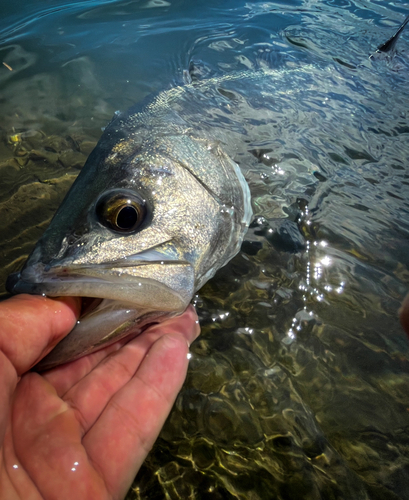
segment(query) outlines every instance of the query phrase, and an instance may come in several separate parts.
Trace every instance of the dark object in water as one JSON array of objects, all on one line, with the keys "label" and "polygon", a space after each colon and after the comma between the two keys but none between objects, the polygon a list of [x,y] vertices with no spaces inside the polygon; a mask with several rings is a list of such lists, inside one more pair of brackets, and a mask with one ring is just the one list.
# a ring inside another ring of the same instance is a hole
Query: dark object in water
[{"label": "dark object in water", "polygon": [[266,237],[278,251],[279,250],[291,253],[296,253],[305,250],[306,246],[306,242],[297,225],[294,221],[286,220],[282,221],[273,226],[270,220],[270,226],[273,231],[272,233],[268,233]]},{"label": "dark object in water", "polygon": [[384,43],[378,46],[376,52],[384,52],[382,53],[390,52],[394,49],[399,38],[399,37],[407,24],[408,24],[409,20],[409,16],[407,16],[405,20],[401,25],[394,35],[390,38]]},{"label": "dark object in water", "polygon": [[[278,251],[292,253],[296,253],[305,250],[306,246],[305,240],[296,223],[287,219],[270,219],[258,218],[250,224],[250,228],[254,228],[254,234],[258,236],[262,236]],[[250,245],[248,244],[244,247],[248,250]],[[253,249],[257,248],[253,243]]]}]

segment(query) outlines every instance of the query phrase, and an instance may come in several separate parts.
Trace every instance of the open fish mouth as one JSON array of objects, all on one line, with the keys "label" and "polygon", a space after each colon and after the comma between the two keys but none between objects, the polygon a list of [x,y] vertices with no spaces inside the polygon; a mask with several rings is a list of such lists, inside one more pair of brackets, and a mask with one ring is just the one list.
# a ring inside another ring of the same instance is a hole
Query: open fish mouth
[{"label": "open fish mouth", "polygon": [[181,261],[162,261],[146,263],[120,263],[104,265],[100,264],[96,265],[46,266],[40,263],[27,267],[19,273],[11,274],[8,278],[6,287],[10,293],[19,293],[40,294],[52,297],[61,296],[75,296],[99,298],[133,303],[142,308],[159,306],[157,301],[158,293],[161,298],[160,308],[167,310],[180,310],[183,305],[187,306],[194,291],[194,270],[189,263]]},{"label": "open fish mouth", "polygon": [[65,296],[78,296],[87,298],[80,317],[72,331],[35,367],[39,372],[86,355],[126,337],[136,336],[144,330],[148,324],[179,314],[185,310],[194,292],[194,269],[188,262],[175,260],[146,262],[134,262],[130,260],[113,264],[54,266],[38,263],[28,266],[19,273],[10,275],[7,282],[7,290],[12,293],[24,293],[45,295],[50,297]]}]

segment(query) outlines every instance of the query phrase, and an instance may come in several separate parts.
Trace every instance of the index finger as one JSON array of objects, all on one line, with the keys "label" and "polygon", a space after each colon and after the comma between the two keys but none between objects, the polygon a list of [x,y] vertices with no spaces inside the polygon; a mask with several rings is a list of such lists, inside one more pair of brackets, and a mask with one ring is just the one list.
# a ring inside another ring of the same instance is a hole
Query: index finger
[{"label": "index finger", "polygon": [[185,337],[180,333],[169,333],[156,340],[138,367],[134,375],[106,404],[100,416],[84,437],[82,442],[91,460],[103,475],[108,491],[117,498],[123,498],[157,437],[169,413],[185,379],[188,365],[188,344]]},{"label": "index finger", "polygon": [[45,297],[22,294],[10,298],[0,303],[0,349],[12,363],[19,376],[28,370],[47,354],[74,326],[80,310],[80,299],[72,297],[53,299]]},{"label": "index finger", "polygon": [[[132,339],[123,339],[100,350],[69,363],[54,368],[41,374],[56,389],[58,396],[63,397],[74,385],[83,394],[88,393],[87,387],[92,387],[95,381],[97,388],[99,384],[112,386],[115,376],[112,372],[106,373],[108,364],[123,364],[129,367],[133,367],[130,371],[135,371],[150,348],[161,336],[171,333],[181,333],[189,344],[199,335],[200,327],[195,309],[190,305],[183,314],[168,319],[158,324],[153,325],[137,336]],[[121,363],[114,363],[116,359],[121,359]],[[104,381],[106,376],[111,382]],[[131,358],[127,359],[128,350]]]}]

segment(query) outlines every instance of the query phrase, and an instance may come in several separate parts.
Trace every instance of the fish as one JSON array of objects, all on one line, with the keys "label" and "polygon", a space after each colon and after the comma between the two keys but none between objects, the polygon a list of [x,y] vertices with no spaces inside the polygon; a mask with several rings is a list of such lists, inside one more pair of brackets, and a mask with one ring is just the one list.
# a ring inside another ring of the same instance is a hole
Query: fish
[{"label": "fish", "polygon": [[108,125],[45,232],[36,245],[21,271],[8,276],[6,287],[10,293],[42,294],[50,297],[63,296],[87,297],[85,310],[74,328],[35,368],[40,371],[74,360],[123,338],[130,338],[142,332],[147,326],[184,311],[194,295],[215,273],[238,253],[252,215],[249,187],[239,167],[223,150],[219,141],[206,134],[201,134],[173,108],[177,99],[178,89],[158,96],[123,113],[117,113]]},{"label": "fish", "polygon": [[[74,360],[121,339],[138,335],[149,325],[184,311],[196,292],[238,253],[252,218],[252,197],[242,169],[256,158],[270,169],[269,156],[264,159],[263,142],[269,143],[278,123],[304,123],[309,130],[321,130],[320,115],[311,111],[311,104],[327,96],[343,95],[345,78],[336,67],[303,64],[299,67],[239,71],[205,79],[187,78],[184,84],[165,90],[114,116],[102,135],[44,234],[35,247],[21,271],[9,276],[6,286],[9,293],[30,293],[51,296],[81,296],[85,306],[77,325],[35,368],[40,371]],[[327,127],[335,127],[345,111],[350,122],[352,114],[335,99],[337,119],[327,123]],[[277,154],[282,143],[297,143],[289,127],[284,127],[289,135],[277,138]],[[304,162],[308,170],[315,171],[315,159],[306,156]],[[324,144],[326,140],[324,131],[316,139]],[[257,129],[257,138],[250,137],[253,129]],[[395,42],[407,22],[394,36]],[[269,176],[258,165],[260,175]]]}]

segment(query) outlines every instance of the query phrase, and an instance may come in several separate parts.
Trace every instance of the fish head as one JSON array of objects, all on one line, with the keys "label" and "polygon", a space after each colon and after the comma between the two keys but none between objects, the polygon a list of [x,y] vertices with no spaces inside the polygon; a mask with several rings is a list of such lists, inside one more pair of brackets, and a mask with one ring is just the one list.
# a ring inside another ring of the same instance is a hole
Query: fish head
[{"label": "fish head", "polygon": [[[151,137],[148,133],[143,136],[132,130],[118,132],[107,129],[92,153],[42,237],[38,242],[21,272],[10,276],[7,285],[9,292],[40,294],[51,296],[77,296],[101,299],[115,309],[133,310],[133,324],[142,317],[161,317],[180,313],[187,307],[195,291],[238,251],[251,211],[244,211],[245,183],[237,181],[238,167],[216,147],[186,135]],[[124,333],[124,317],[119,315],[100,340],[90,342],[92,351],[103,345],[108,338],[111,342]],[[88,322],[86,336],[99,335],[102,315],[93,311],[93,323]],[[81,347],[77,347],[75,357],[89,351],[83,338]],[[224,198],[226,191],[229,200]]]}]

